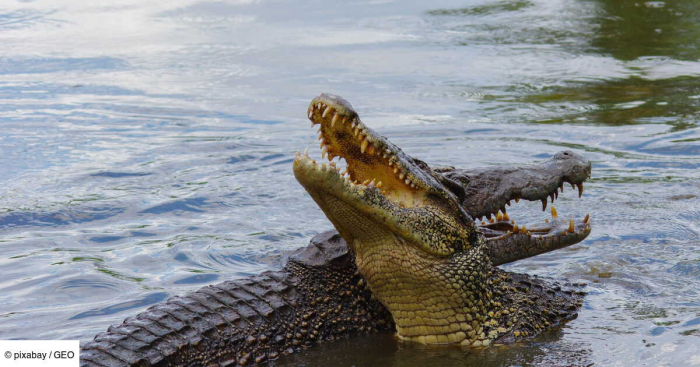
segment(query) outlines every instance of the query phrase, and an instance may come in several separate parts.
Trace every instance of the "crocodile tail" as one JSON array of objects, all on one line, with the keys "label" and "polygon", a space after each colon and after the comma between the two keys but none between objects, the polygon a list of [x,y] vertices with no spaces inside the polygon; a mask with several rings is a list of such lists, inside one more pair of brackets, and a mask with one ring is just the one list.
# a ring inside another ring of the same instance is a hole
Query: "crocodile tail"
[{"label": "crocodile tail", "polygon": [[[236,281],[230,281],[208,286],[186,296],[171,298],[150,308],[134,317],[126,318],[122,324],[112,326],[82,347],[81,366],[140,366],[210,364],[223,366],[241,364],[276,356],[280,351],[279,346],[286,346],[284,334],[280,335],[278,328],[287,320],[293,319],[300,295],[295,286],[297,279],[287,271],[265,272],[258,276]],[[278,339],[270,342],[270,337]]]}]

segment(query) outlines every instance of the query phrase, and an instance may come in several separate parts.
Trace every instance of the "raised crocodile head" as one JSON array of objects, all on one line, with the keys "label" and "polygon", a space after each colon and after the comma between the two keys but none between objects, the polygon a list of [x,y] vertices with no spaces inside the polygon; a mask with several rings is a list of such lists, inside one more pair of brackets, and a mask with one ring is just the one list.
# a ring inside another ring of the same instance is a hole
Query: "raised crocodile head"
[{"label": "raised crocodile head", "polygon": [[[516,226],[501,215],[491,223],[477,224],[465,208],[470,191],[458,180],[433,170],[425,163],[409,156],[396,146],[363,124],[350,104],[339,96],[323,94],[312,100],[307,111],[312,125],[319,125],[322,154],[332,162],[319,164],[304,154],[298,154],[294,162],[294,175],[323,211],[355,253],[357,265],[375,295],[392,313],[399,337],[424,343],[460,343],[464,345],[485,345],[509,330],[507,324],[500,325],[494,315],[501,316],[504,306],[493,297],[495,289],[489,276],[494,259],[497,264],[566,246],[581,241],[591,231],[588,217],[583,221],[563,221],[556,218],[534,230]],[[347,162],[346,172],[341,171],[332,160],[339,156]],[[590,173],[590,164],[584,178],[575,178],[583,182]],[[544,198],[553,193],[542,190]],[[524,199],[540,198],[535,195]],[[484,201],[493,200],[486,195]],[[484,205],[477,205],[482,212]],[[557,191],[558,184],[551,189]]]}]

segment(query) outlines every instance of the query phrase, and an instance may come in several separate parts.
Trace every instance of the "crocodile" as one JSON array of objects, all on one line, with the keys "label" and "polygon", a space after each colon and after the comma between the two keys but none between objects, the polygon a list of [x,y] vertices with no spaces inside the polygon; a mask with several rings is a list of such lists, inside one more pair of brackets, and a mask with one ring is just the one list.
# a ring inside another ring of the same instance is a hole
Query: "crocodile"
[{"label": "crocodile", "polygon": [[265,272],[257,276],[210,285],[184,296],[175,296],[113,326],[81,346],[81,366],[240,366],[257,364],[324,342],[369,333],[392,332],[403,342],[484,347],[527,339],[575,317],[585,294],[577,284],[562,285],[538,277],[504,271],[497,266],[576,244],[590,235],[591,220],[588,214],[582,220],[564,219],[551,205],[551,218],[538,225],[518,225],[506,209],[519,200],[542,201],[544,211],[549,199],[553,204],[567,182],[582,195],[584,182],[591,176],[591,164],[584,156],[565,150],[542,162],[521,166],[468,169],[433,167],[409,155],[364,124],[349,102],[338,96],[323,93],[311,101],[307,113],[313,127],[318,125],[322,158],[331,162],[319,164],[306,153],[297,153],[293,165],[293,174],[336,228],[313,236],[309,245],[295,251],[281,270]]}]

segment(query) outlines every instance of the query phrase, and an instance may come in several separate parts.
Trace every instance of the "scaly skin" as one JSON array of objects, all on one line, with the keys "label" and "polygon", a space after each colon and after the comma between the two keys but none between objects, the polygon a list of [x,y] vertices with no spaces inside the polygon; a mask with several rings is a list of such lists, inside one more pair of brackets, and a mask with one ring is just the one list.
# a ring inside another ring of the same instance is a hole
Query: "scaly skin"
[{"label": "scaly skin", "polygon": [[[362,195],[338,195],[351,203],[360,202],[369,210],[358,215],[358,209],[344,202],[335,206],[346,209],[324,209],[337,227],[360,227],[368,236],[354,236],[356,229],[343,229],[344,237],[355,242],[349,247],[335,230],[314,236],[310,245],[297,251],[282,270],[245,279],[208,286],[186,296],[172,298],[114,326],[82,346],[81,366],[169,366],[250,365],[291,353],[323,341],[381,331],[396,330],[399,338],[426,343],[461,343],[465,345],[487,345],[493,342],[506,343],[534,336],[543,329],[575,316],[583,295],[526,275],[504,272],[493,266],[580,242],[590,231],[589,220],[574,222],[554,218],[548,223],[523,231],[497,210],[513,199],[542,200],[565,181],[579,186],[590,174],[590,162],[571,152],[559,152],[554,158],[537,165],[464,170],[445,168],[431,170],[427,164],[403,154],[395,145],[372,144],[375,156],[379,147],[392,148],[396,157],[392,164],[406,172],[401,182],[375,160],[363,157],[362,146],[347,144],[346,160],[355,159],[350,170],[353,180],[372,174],[384,177],[383,187],[393,202],[364,187],[355,187]],[[328,105],[341,117],[357,116],[348,104],[337,97],[322,95],[311,104],[323,103],[324,111],[310,107],[310,117],[326,124],[324,133],[341,127],[338,120],[332,125],[333,114],[322,117]],[[330,168],[320,172],[313,163],[300,156],[295,163],[295,174],[309,191],[321,191]],[[477,225],[471,218],[496,215],[489,224]],[[384,139],[365,128],[369,140]],[[382,205],[396,212],[378,213]],[[377,226],[376,217],[387,221]],[[442,228],[446,224],[462,228]],[[392,202],[402,203],[398,210]]]},{"label": "scaly skin", "polygon": [[[492,276],[492,255],[498,264],[548,251],[580,241],[590,233],[589,216],[578,225],[570,219],[566,228],[553,210],[553,221],[535,231],[513,225],[501,211],[489,228],[479,229],[463,206],[471,200],[469,185],[459,184],[459,174],[441,175],[431,170],[426,164],[407,155],[386,139],[364,125],[348,102],[337,96],[322,94],[310,103],[308,115],[313,124],[320,124],[321,148],[331,161],[336,155],[346,160],[348,169],[342,174],[334,164],[317,164],[306,155],[298,155],[294,162],[294,174],[350,246],[355,255],[358,268],[367,281],[372,292],[392,314],[399,338],[426,344],[454,344],[483,346],[512,333],[523,315],[510,313],[510,306],[503,303],[514,291],[499,286]],[[530,199],[538,196],[536,191],[528,196],[530,190],[521,190],[515,195]],[[489,205],[478,205],[471,210],[491,216],[492,212],[484,211]],[[512,245],[525,242],[524,252]],[[510,196],[500,195],[501,200],[511,200]],[[489,233],[490,241],[484,239],[484,232]],[[536,328],[548,326],[537,322]],[[557,182],[553,192],[561,185]]]},{"label": "scaly skin", "polygon": [[309,246],[296,251],[281,271],[265,272],[257,276],[208,286],[183,297],[173,297],[97,335],[94,340],[83,345],[80,356],[82,367],[114,366],[229,366],[257,364],[307,347],[319,342],[374,332],[393,330],[393,323],[386,309],[371,295],[357,270],[344,242],[336,234],[327,232],[314,237]]}]

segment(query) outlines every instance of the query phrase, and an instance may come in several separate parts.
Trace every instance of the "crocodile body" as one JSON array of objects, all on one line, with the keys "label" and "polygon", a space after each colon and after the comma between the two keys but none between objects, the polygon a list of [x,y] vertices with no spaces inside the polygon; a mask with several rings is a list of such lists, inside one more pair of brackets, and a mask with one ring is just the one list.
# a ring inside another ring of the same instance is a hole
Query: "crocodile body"
[{"label": "crocodile body", "polygon": [[[399,339],[409,342],[479,346],[511,342],[535,336],[544,329],[575,316],[584,293],[527,275],[504,272],[495,266],[581,242],[590,232],[589,216],[582,221],[561,220],[552,206],[552,219],[541,225],[519,226],[506,214],[506,206],[517,200],[554,200],[565,181],[582,190],[582,182],[590,176],[590,162],[572,152],[561,152],[543,163],[520,167],[465,170],[450,168],[434,169],[402,152],[362,124],[351,106],[340,97],[322,95],[313,100],[308,111],[312,122],[321,125],[325,156],[341,156],[348,161],[347,173],[343,176],[334,166],[320,165],[305,156],[296,156],[294,174],[338,229],[317,235],[308,246],[296,251],[282,270],[209,286],[183,297],[174,297],[112,327],[82,346],[80,366],[229,366],[257,364],[322,342],[366,333],[395,332]],[[361,137],[356,143],[344,129],[358,128],[353,135]]]},{"label": "crocodile body", "polygon": [[[395,331],[395,326],[389,312],[369,291],[344,240],[332,229],[315,236],[308,246],[296,251],[282,270],[265,272],[254,277],[207,286],[189,295],[171,298],[99,334],[91,341],[83,345],[80,357],[82,366],[240,366],[253,365],[327,341],[372,333]],[[527,275],[507,272],[493,268],[489,278],[498,280],[502,287],[516,289],[516,292],[503,292],[501,301],[521,315],[520,324],[497,342],[506,343],[538,334],[543,326],[554,325],[575,317],[584,293],[571,286],[563,288],[556,283]]]}]

